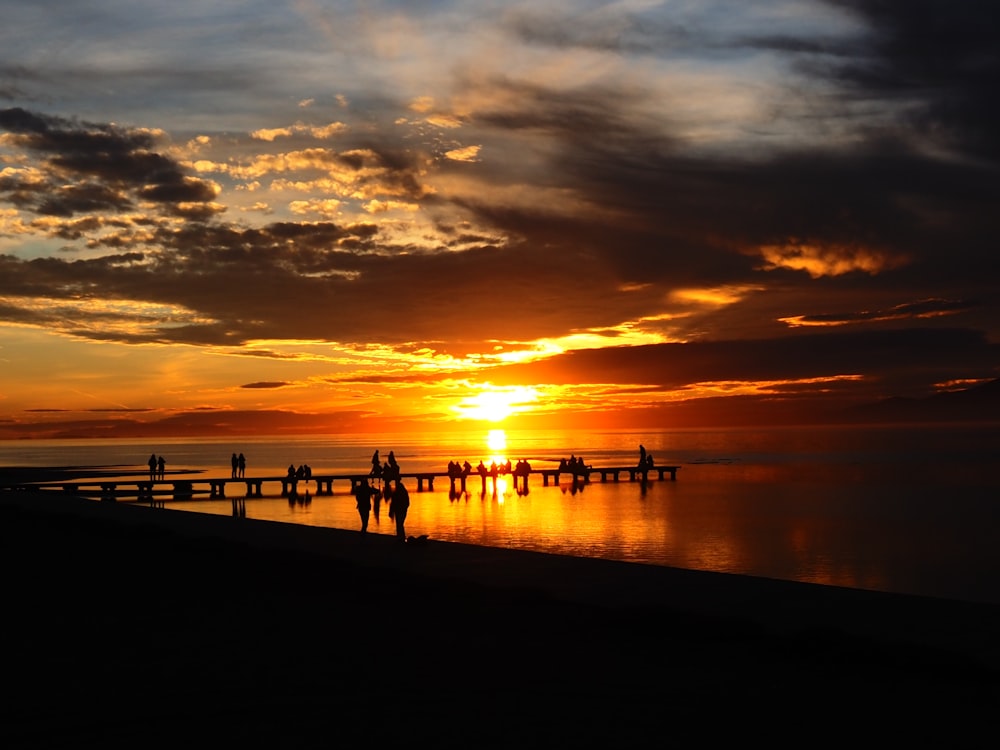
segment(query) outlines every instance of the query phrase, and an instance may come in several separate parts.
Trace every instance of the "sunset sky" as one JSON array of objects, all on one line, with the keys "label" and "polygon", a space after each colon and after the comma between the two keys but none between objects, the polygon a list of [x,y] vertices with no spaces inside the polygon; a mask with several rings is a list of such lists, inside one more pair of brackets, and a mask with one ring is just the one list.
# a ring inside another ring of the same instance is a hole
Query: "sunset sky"
[{"label": "sunset sky", "polygon": [[510,427],[593,426],[660,428],[805,420],[890,396],[920,397],[1000,377],[997,234],[1000,211],[1000,6],[993,0],[676,0],[456,2],[5,0],[0,39],[0,438],[363,431],[470,424],[506,416]]}]

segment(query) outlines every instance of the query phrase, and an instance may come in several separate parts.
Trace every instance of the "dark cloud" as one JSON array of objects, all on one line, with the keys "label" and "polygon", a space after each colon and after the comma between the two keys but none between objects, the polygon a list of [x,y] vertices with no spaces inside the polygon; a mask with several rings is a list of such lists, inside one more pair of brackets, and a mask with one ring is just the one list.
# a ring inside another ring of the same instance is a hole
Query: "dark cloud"
[{"label": "dark cloud", "polygon": [[[770,47],[798,60],[826,93],[834,84],[840,104],[817,101],[808,116],[836,119],[839,112],[876,111],[873,120],[844,121],[850,136],[777,149],[692,154],[663,122],[637,116],[648,93],[587,86],[569,90],[506,79],[464,79],[464,85],[504,103],[503,108],[478,112],[476,122],[507,134],[542,133],[550,143],[553,162],[537,180],[571,186],[587,204],[611,210],[571,218],[564,227],[536,212],[468,202],[483,219],[540,246],[581,248],[603,255],[621,280],[686,284],[772,283],[775,273],[762,273],[761,248],[791,244],[862,257],[881,256],[887,260],[884,283],[907,283],[970,284],[977,293],[993,261],[992,239],[999,228],[993,207],[1000,202],[997,163],[988,159],[996,142],[997,38],[997,10],[987,3],[973,2],[974,11],[948,3],[860,2],[837,3],[870,24],[866,38],[846,41],[746,39],[740,43]],[[553,234],[573,239],[560,245],[551,241]],[[922,38],[931,55],[922,59]],[[568,265],[578,253],[566,250]],[[800,93],[788,91],[790,102]]]},{"label": "dark cloud", "polygon": [[566,48],[575,48],[626,53],[655,54],[665,50],[676,51],[688,48],[696,35],[687,27],[658,18],[652,18],[636,13],[626,12],[613,18],[601,13],[573,14],[557,8],[541,7],[512,9],[505,17],[505,29],[527,44]]},{"label": "dark cloud", "polygon": [[838,324],[934,317],[954,314],[979,308],[980,304],[974,301],[934,299],[898,305],[887,309],[842,313],[810,314],[799,316],[798,321],[805,324]]},{"label": "dark cloud", "polygon": [[571,352],[542,362],[493,368],[488,377],[495,382],[517,384],[556,383],[566,385],[589,383],[619,383],[650,384],[667,391],[707,382],[818,379],[862,375],[874,389],[895,388],[897,393],[921,392],[929,381],[946,380],[958,372],[971,379],[996,377],[1000,370],[1000,345],[990,342],[981,332],[955,329],[911,329],[844,333],[807,334],[764,340],[716,341],[583,350]]},{"label": "dark cloud", "polygon": [[190,175],[173,159],[155,151],[156,139],[150,131],[116,127],[112,125],[88,123],[30,112],[20,108],[0,109],[0,130],[9,131],[13,144],[43,157],[45,168],[45,184],[31,183],[9,179],[0,188],[11,193],[22,206],[32,205],[37,213],[58,216],[67,216],[96,211],[121,211],[132,207],[133,198],[168,204],[211,201],[217,193],[209,183]]},{"label": "dark cloud", "polygon": [[831,64],[829,72],[855,96],[905,103],[905,125],[958,152],[996,160],[1000,155],[996,134],[1000,121],[1000,108],[995,93],[1000,85],[1000,7],[990,0],[968,0],[958,3],[938,0],[827,0],[830,4],[848,10],[864,20],[870,30],[863,46],[853,46]]}]

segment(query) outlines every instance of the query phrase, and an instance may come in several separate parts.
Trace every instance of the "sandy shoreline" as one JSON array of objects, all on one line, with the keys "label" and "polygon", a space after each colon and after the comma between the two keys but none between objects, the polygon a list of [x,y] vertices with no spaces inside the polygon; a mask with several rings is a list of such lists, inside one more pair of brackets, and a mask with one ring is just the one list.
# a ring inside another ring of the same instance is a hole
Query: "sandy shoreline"
[{"label": "sandy shoreline", "polygon": [[[52,648],[55,622],[64,636],[105,653],[101,658],[58,646],[54,666],[66,678],[66,662],[81,661],[81,667],[128,674],[149,695],[209,690],[245,727],[304,740],[328,721],[348,721],[351,710],[370,710],[381,691],[407,693],[406,716],[425,725],[441,722],[465,738],[497,723],[494,746],[525,743],[524,727],[588,738],[610,728],[598,716],[612,719],[627,736],[640,737],[663,721],[656,712],[693,716],[716,704],[747,707],[780,701],[823,713],[825,702],[850,700],[875,710],[886,697],[933,708],[939,718],[960,716],[969,728],[1000,700],[1000,607],[431,541],[424,545],[400,545],[388,536],[201,514],[21,491],[0,493],[7,570],[32,571],[9,597],[22,616],[20,637],[38,649]],[[164,719],[160,699],[128,704],[133,713],[161,723],[161,731],[179,731],[188,719]],[[74,692],[71,720],[47,725],[66,733],[92,719],[95,708]],[[568,693],[575,696],[577,728],[550,701]],[[369,727],[365,730],[405,739],[411,731],[398,722]],[[519,718],[489,703],[509,694],[518,697]],[[300,721],[289,726],[290,694],[303,701]],[[271,696],[271,709],[247,705],[247,692]],[[119,734],[130,730],[98,721],[92,731]],[[524,708],[524,699],[545,701],[546,711]],[[36,709],[27,699],[14,726]],[[30,659],[21,679],[35,680]]]}]

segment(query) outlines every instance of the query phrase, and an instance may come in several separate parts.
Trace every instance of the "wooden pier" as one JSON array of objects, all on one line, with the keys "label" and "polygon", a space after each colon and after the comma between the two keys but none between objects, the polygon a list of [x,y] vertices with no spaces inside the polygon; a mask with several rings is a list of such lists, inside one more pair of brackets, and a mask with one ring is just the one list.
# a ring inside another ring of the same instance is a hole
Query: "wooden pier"
[{"label": "wooden pier", "polygon": [[[314,475],[308,478],[281,476],[234,478],[205,478],[201,477],[169,478],[160,480],[108,479],[54,483],[31,483],[1,488],[7,490],[30,489],[60,489],[65,493],[111,501],[134,498],[138,501],[158,506],[168,497],[177,500],[189,500],[198,496],[210,499],[227,498],[227,487],[232,497],[263,498],[263,484],[281,484],[281,497],[295,497],[308,491],[314,482],[314,496],[334,495],[334,482],[348,484],[348,492],[352,493],[360,485],[366,484],[374,478],[367,474],[348,473]],[[416,492],[433,491],[435,479],[444,478],[455,488],[459,487],[464,491],[471,480],[480,479],[485,492],[488,481],[494,483],[499,479],[512,479],[516,485],[527,486],[532,475],[541,475],[543,486],[558,485],[562,476],[567,476],[574,482],[590,483],[592,476],[599,475],[602,483],[610,481],[617,482],[626,474],[630,482],[647,481],[654,475],[661,481],[669,474],[670,480],[675,481],[679,466],[657,466],[645,468],[631,467],[579,467],[573,472],[558,468],[533,468],[526,471],[473,473],[454,475],[446,471],[400,472],[401,480],[416,480]]]}]

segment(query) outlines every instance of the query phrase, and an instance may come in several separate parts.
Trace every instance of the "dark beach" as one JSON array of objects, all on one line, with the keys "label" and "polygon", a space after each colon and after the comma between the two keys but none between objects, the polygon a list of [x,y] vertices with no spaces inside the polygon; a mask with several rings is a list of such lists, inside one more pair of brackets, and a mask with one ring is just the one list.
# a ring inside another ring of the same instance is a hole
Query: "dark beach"
[{"label": "dark beach", "polygon": [[835,735],[858,738],[873,729],[897,737],[970,739],[993,727],[1000,697],[1000,607],[769,580],[437,542],[401,545],[389,537],[79,499],[59,493],[1,491],[0,500],[5,578],[5,675],[9,689],[1,728],[9,746],[86,746],[118,741],[141,746],[208,741],[272,743],[282,747],[388,742],[475,747],[617,746],[730,737],[787,745],[807,742],[793,727],[810,726],[808,742]]}]

